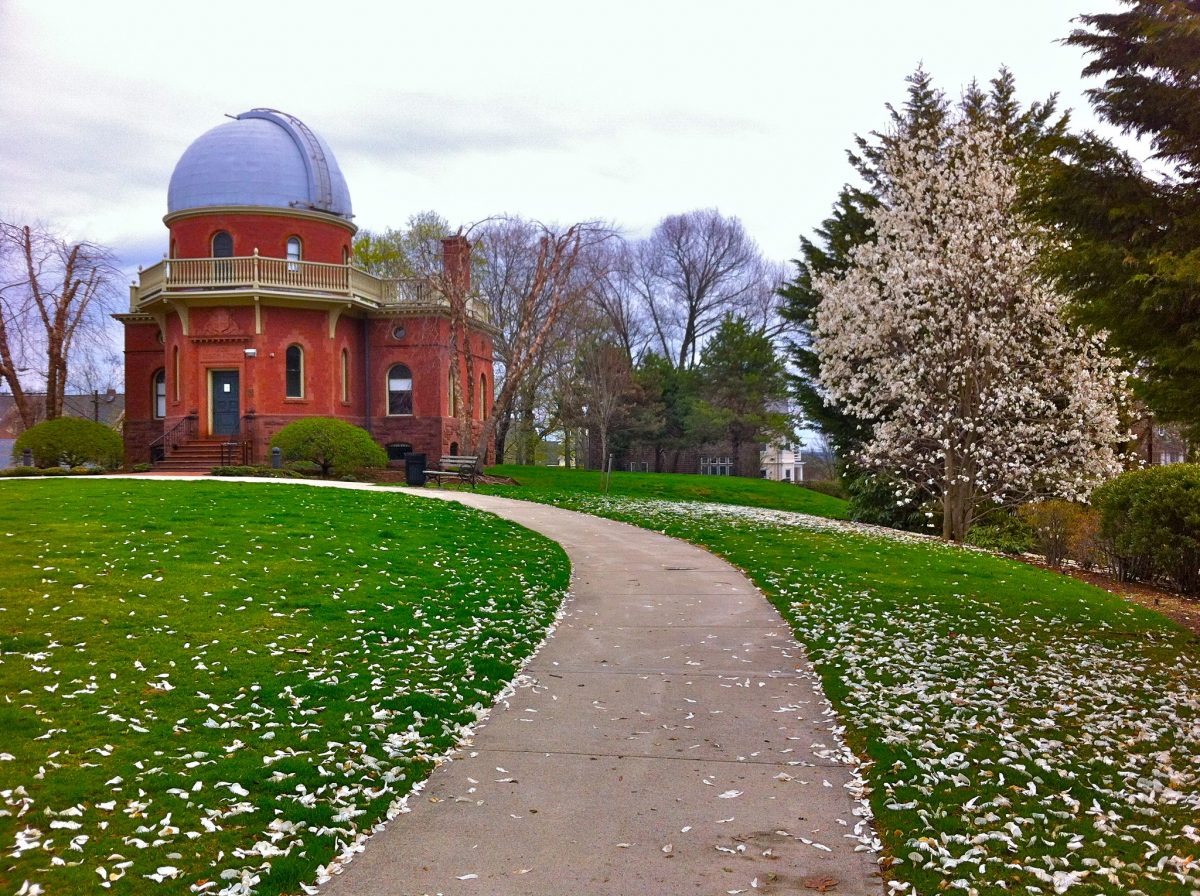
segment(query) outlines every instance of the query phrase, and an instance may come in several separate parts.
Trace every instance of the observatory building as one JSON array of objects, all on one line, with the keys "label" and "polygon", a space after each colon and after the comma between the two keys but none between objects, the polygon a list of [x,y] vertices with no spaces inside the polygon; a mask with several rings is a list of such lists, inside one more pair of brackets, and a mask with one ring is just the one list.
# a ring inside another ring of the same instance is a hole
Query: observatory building
[{"label": "observatory building", "polygon": [[[184,151],[171,176],[167,197],[168,252],[131,286],[130,311],[114,316],[125,325],[126,463],[154,462],[161,469],[208,469],[221,463],[262,463],[268,458],[270,437],[287,423],[311,416],[334,417],[365,428],[394,460],[414,451],[433,457],[458,453],[459,423],[454,381],[465,383],[466,363],[451,347],[450,303],[433,281],[382,279],[354,266],[353,239],[356,232],[349,189],[329,145],[299,119],[273,109],[253,109],[202,134]],[[493,329],[484,303],[468,299],[468,344],[477,381],[470,413],[476,427],[493,408]],[[470,296],[470,244],[460,235],[442,240],[444,279]]]}]

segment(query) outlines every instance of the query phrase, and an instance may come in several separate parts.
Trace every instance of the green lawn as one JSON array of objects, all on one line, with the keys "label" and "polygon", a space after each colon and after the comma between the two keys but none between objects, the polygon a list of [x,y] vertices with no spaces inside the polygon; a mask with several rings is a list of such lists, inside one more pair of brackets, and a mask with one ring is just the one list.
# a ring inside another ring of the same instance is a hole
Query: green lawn
[{"label": "green lawn", "polygon": [[258,893],[296,892],[344,847],[401,806],[400,801],[479,716],[543,637],[568,583],[568,562],[558,546],[523,529],[452,504],[397,495],[288,485],[76,480],[0,482],[0,732],[0,893],[15,893],[26,880],[50,892],[217,893],[244,883]]},{"label": "green lawn", "polygon": [[[780,509],[839,519],[846,517],[846,501],[788,483],[738,477],[722,477],[680,474],[637,473],[614,471],[609,482],[608,495],[664,500],[703,501]],[[581,495],[600,495],[605,493],[605,475],[599,472],[553,467],[501,465],[487,470],[494,475],[511,477],[521,484],[519,492],[508,492],[505,487],[497,487],[495,493],[536,500],[562,493]]]},{"label": "green lawn", "polygon": [[[492,491],[569,507],[655,529],[707,547],[746,571],[780,610],[810,654],[844,726],[844,740],[865,763],[872,808],[895,892],[1154,894],[1200,893],[1200,641],[1164,618],[1095,588],[1009,560],[899,533],[892,537],[842,523],[759,508],[599,495],[564,472],[539,472],[536,487],[494,487]],[[747,487],[734,481],[726,498]]]}]

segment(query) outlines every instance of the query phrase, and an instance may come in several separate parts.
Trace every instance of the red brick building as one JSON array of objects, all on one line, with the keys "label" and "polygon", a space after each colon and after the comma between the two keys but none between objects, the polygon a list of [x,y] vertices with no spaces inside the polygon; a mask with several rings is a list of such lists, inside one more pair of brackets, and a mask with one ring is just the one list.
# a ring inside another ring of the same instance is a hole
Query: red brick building
[{"label": "red brick building", "polygon": [[[125,325],[126,461],[131,464],[157,460],[170,467],[188,457],[211,458],[219,445],[235,446],[241,462],[264,462],[272,435],[290,421],[311,416],[335,417],[365,428],[395,458],[409,450],[435,457],[458,452],[459,423],[454,414],[452,365],[467,366],[449,347],[449,304],[428,282],[380,279],[354,267],[352,209],[347,185],[327,144],[298,119],[272,109],[254,109],[201,135],[184,153],[173,172],[168,193],[169,252],[131,287],[130,312],[114,316]],[[472,418],[478,422],[493,409],[493,333],[484,304],[471,299],[469,345],[477,378]],[[470,291],[470,246],[462,236],[443,239],[445,272]]]}]

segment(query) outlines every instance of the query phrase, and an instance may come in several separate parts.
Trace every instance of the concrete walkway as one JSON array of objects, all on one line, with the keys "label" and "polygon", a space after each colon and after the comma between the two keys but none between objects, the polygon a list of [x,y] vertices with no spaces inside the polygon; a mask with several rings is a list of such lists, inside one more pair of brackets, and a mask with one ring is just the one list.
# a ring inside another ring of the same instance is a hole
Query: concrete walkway
[{"label": "concrete walkway", "polygon": [[447,894],[570,896],[791,893],[881,894],[883,889],[871,854],[856,851],[852,769],[838,757],[816,677],[780,616],[739,571],[699,548],[635,527],[547,506],[462,492],[423,490],[416,494],[459,501],[522,524],[563,544],[574,567],[574,591],[561,625],[525,671],[534,681],[496,709],[469,749],[434,772],[424,791],[320,892],[329,896]]}]

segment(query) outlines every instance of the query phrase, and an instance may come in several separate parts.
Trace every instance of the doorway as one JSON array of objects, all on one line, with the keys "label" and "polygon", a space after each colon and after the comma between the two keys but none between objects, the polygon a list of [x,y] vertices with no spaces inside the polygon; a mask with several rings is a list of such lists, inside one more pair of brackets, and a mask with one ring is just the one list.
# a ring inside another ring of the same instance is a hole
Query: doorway
[{"label": "doorway", "polygon": [[238,435],[240,428],[240,405],[239,372],[235,370],[214,370],[210,372],[211,388],[211,435]]}]

